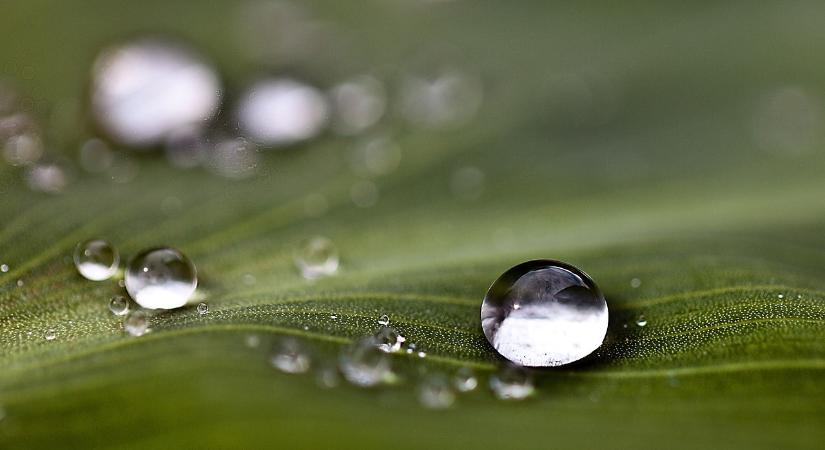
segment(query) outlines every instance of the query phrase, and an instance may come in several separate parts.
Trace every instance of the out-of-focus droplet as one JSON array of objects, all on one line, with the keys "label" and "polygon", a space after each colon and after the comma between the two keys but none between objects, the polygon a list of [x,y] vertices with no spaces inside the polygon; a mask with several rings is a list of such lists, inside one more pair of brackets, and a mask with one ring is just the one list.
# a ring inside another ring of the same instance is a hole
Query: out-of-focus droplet
[{"label": "out-of-focus droplet", "polygon": [[129,303],[128,299],[123,296],[119,295],[115,295],[110,298],[109,304],[109,308],[112,313],[117,316],[121,316],[126,315],[129,311]]},{"label": "out-of-focus droplet", "polygon": [[630,286],[635,289],[640,287],[642,282],[641,281],[639,278],[632,278],[630,282]]},{"label": "out-of-focus droplet", "polygon": [[29,168],[26,174],[26,179],[28,187],[35,191],[51,194],[56,194],[61,192],[65,189],[69,182],[69,177],[64,167],[56,163],[39,163]]},{"label": "out-of-focus droplet", "polygon": [[135,147],[147,147],[159,144],[173,131],[208,120],[216,113],[221,97],[221,85],[216,71],[199,56],[189,49],[175,43],[158,39],[144,38],[117,47],[109,48],[99,55],[94,65],[92,77],[91,98],[93,113],[97,121],[112,138],[124,144]]},{"label": "out-of-focus droplet", "polygon": [[306,349],[301,343],[294,339],[290,338],[282,339],[277,345],[270,360],[272,366],[283,372],[293,374],[298,374],[307,372],[310,368],[311,360]]},{"label": "out-of-focus droplet", "polygon": [[247,178],[255,174],[260,160],[257,145],[242,138],[220,140],[209,152],[206,159],[208,167],[215,173],[226,178],[237,179]]},{"label": "out-of-focus droplet", "polygon": [[485,175],[483,171],[475,167],[463,167],[454,172],[450,180],[450,191],[457,199],[468,201],[476,200],[480,198],[484,188]]},{"label": "out-of-focus droplet", "polygon": [[422,406],[431,409],[443,409],[451,407],[455,401],[455,395],[446,377],[440,374],[433,374],[425,377],[418,386],[418,399]]},{"label": "out-of-focus droplet", "polygon": [[107,171],[111,168],[114,161],[114,155],[112,151],[106,143],[100,139],[92,138],[83,143],[80,150],[79,161],[82,168],[88,172],[93,173],[102,173]]},{"label": "out-of-focus droplet", "polygon": [[806,153],[816,150],[825,140],[825,129],[822,124],[825,117],[821,101],[803,88],[792,86],[786,86],[764,96],[758,105],[753,118],[752,133],[755,143],[764,150],[786,155],[797,155]]},{"label": "out-of-focus droplet", "polygon": [[257,282],[257,280],[255,276],[247,273],[243,275],[242,280],[243,284],[247,286],[254,286]]},{"label": "out-of-focus droplet", "polygon": [[50,341],[56,340],[57,336],[56,331],[53,329],[48,329],[45,334],[45,340]]},{"label": "out-of-focus droplet", "polygon": [[178,129],[173,131],[166,137],[164,147],[166,156],[171,165],[177,168],[184,169],[188,169],[198,166],[204,162],[210,150],[210,145],[206,137],[200,127],[193,126]]},{"label": "out-of-focus droplet", "polygon": [[377,321],[378,324],[382,326],[388,326],[390,322],[389,316],[386,314],[382,314]]},{"label": "out-of-focus droplet", "polygon": [[3,147],[3,155],[7,163],[13,166],[25,166],[33,164],[41,158],[43,154],[43,144],[39,135],[32,131],[28,131],[23,133],[13,135],[5,140]]},{"label": "out-of-focus droplet", "polygon": [[142,310],[136,310],[128,314],[123,325],[126,332],[133,336],[141,336],[150,331],[149,327],[150,321],[148,313]]},{"label": "out-of-focus droplet", "polygon": [[172,309],[185,305],[194,292],[197,286],[197,275],[195,266],[182,252],[172,248],[164,247],[144,250],[130,260],[126,270],[125,280],[128,293],[138,304],[147,309]]},{"label": "out-of-focus droplet", "polygon": [[356,175],[368,177],[387,175],[395,171],[398,167],[401,161],[401,148],[389,135],[383,134],[362,139],[357,142],[351,155],[350,162],[351,169]]},{"label": "out-of-focus droplet", "polygon": [[296,249],[294,256],[294,263],[303,277],[309,280],[313,280],[325,276],[333,275],[337,272],[339,265],[339,257],[337,249],[333,243],[329,239],[320,236],[316,236],[303,241]]},{"label": "out-of-focus droplet", "polygon": [[354,385],[362,387],[371,387],[384,382],[392,375],[391,362],[387,354],[378,349],[376,340],[371,336],[357,341],[346,348],[341,353],[339,362],[341,371],[347,381]]},{"label": "out-of-focus droplet", "polygon": [[327,389],[337,387],[340,381],[338,372],[336,367],[332,366],[324,366],[319,368],[316,374],[316,381],[319,386]]},{"label": "out-of-focus droplet", "polygon": [[366,208],[374,206],[378,202],[379,196],[379,191],[376,184],[367,180],[361,180],[352,185],[350,189],[350,195],[351,199],[355,205],[362,208]]},{"label": "out-of-focus droplet", "polygon": [[520,264],[509,269],[494,282],[484,298],[481,310],[482,328],[487,339],[497,352],[510,361],[524,366],[537,367],[559,366],[580,360],[596,350],[602,343],[606,335],[608,324],[608,311],[606,302],[600,290],[589,276],[577,268],[565,263],[551,260],[535,260]]},{"label": "out-of-focus droplet", "polygon": [[386,95],[382,83],[373,76],[363,75],[351,79],[334,86],[329,95],[331,99],[334,114],[332,124],[333,129],[338,133],[344,135],[356,135],[366,130],[378,122],[384,114],[386,107]]},{"label": "out-of-focus droplet", "polygon": [[648,322],[644,315],[639,315],[636,320],[636,325],[640,327],[644,327],[646,326]]},{"label": "out-of-focus droplet", "polygon": [[197,311],[199,315],[205,315],[209,313],[209,307],[207,303],[202,302],[197,305]]},{"label": "out-of-focus droplet", "polygon": [[468,367],[462,367],[453,375],[453,384],[456,390],[460,392],[469,392],[475,390],[478,385],[478,379],[473,370]]},{"label": "out-of-focus droplet", "polygon": [[528,372],[521,368],[512,366],[507,366],[490,377],[490,387],[496,397],[503,400],[522,400],[534,395],[535,389],[532,378]]},{"label": "out-of-focus droplet", "polygon": [[99,239],[94,239],[79,243],[75,248],[73,256],[74,263],[79,273],[85,278],[94,281],[100,281],[109,279],[117,272],[120,260],[119,254],[116,248],[107,241]]},{"label": "out-of-focus droplet", "polygon": [[9,266],[6,264],[1,264],[0,267],[0,272],[5,273],[7,273],[9,270]]},{"label": "out-of-focus droplet", "polygon": [[252,85],[242,97],[237,109],[237,116],[241,132],[245,136],[261,145],[275,147],[286,146],[313,138],[321,132],[328,119],[328,106],[322,93],[310,85],[288,78],[262,80]]},{"label": "out-of-focus droplet", "polygon": [[244,341],[246,346],[250,348],[257,348],[260,344],[260,338],[258,335],[254,334],[250,334],[246,336]]},{"label": "out-of-focus droplet", "polygon": [[474,117],[481,104],[483,96],[483,90],[481,82],[471,75],[455,70],[446,70],[431,77],[415,75],[409,75],[402,80],[400,96],[401,113],[413,124],[429,128],[449,127],[462,125]]},{"label": "out-of-focus droplet", "polygon": [[401,348],[406,339],[405,337],[400,334],[397,330],[387,326],[382,326],[374,335],[376,344],[378,349],[386,353],[392,353],[400,351]]}]

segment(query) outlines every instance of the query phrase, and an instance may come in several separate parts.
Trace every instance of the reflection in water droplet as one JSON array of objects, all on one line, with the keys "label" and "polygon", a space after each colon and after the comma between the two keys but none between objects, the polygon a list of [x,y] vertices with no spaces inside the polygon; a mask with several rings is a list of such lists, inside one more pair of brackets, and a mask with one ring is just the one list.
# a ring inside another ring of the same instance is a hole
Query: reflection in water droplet
[{"label": "reflection in water droplet", "polygon": [[478,385],[478,380],[473,370],[467,367],[461,367],[455,374],[453,378],[453,384],[456,390],[460,392],[469,392],[475,390]]},{"label": "reflection in water droplet", "polygon": [[562,262],[547,260],[538,260],[522,263],[508,270],[495,281],[485,296],[481,310],[482,327],[487,339],[498,352],[510,361],[526,366],[539,367],[564,365],[584,358],[600,346],[607,332],[608,320],[607,304],[599,289],[588,276],[576,268]]},{"label": "reflection in water droplet", "polygon": [[301,274],[305,279],[312,280],[325,276],[329,276],[335,274],[338,269],[339,263],[339,258],[337,249],[328,238],[317,236],[306,240],[297,248],[294,257],[295,264]]},{"label": "reflection in water droplet", "polygon": [[305,373],[310,369],[311,361],[308,353],[304,346],[296,340],[291,338],[287,338],[282,340],[277,344],[270,361],[273,366],[279,370],[286,373],[295,374]]},{"label": "reflection in water droplet", "polygon": [[131,297],[142,307],[150,309],[171,309],[185,305],[197,287],[197,276],[194,264],[178,250],[170,248],[154,248],[145,250],[138,254],[129,261],[125,276],[126,288]]},{"label": "reflection in water droplet", "polygon": [[371,387],[383,382],[392,376],[391,362],[387,354],[379,350],[375,338],[369,337],[357,341],[343,350],[340,356],[339,362],[341,371],[347,381],[354,385],[362,387]]},{"label": "reflection in water droplet", "polygon": [[62,192],[68,184],[69,179],[64,168],[55,163],[36,164],[28,170],[26,174],[26,178],[27,184],[31,190],[47,193],[54,194]]},{"label": "reflection in water droplet", "polygon": [[144,310],[137,310],[128,314],[123,325],[126,332],[133,336],[141,336],[150,331],[149,326],[150,323],[149,316]]},{"label": "reflection in water droplet", "polygon": [[386,353],[391,353],[399,351],[406,339],[405,337],[401,335],[394,329],[383,325],[374,335],[376,343],[378,349]]},{"label": "reflection in water droplet", "polygon": [[93,173],[102,173],[110,170],[114,161],[114,154],[105,142],[96,138],[92,138],[83,143],[80,150],[79,159],[81,167],[88,172]]},{"label": "reflection in water droplet", "polygon": [[385,314],[382,314],[377,321],[378,324],[384,326],[388,326],[390,322],[389,316]]},{"label": "reflection in water droplet", "polygon": [[365,180],[354,183],[350,190],[350,196],[354,204],[359,207],[366,208],[373,206],[376,204],[379,198],[379,193],[378,188],[375,183]]},{"label": "reflection in water droplet", "polygon": [[400,97],[401,113],[412,123],[420,126],[432,128],[456,126],[462,125],[474,117],[482,102],[483,92],[482,86],[479,80],[467,74],[453,70],[447,70],[430,78],[419,76],[407,76],[402,82]]},{"label": "reflection in water droplet", "polygon": [[54,329],[50,329],[46,331],[45,336],[44,336],[47,341],[52,341],[56,339],[57,335],[55,330]]},{"label": "reflection in water droplet", "polygon": [[644,315],[639,315],[637,319],[636,320],[636,325],[640,327],[642,327],[646,326],[648,322]]},{"label": "reflection in water droplet", "polygon": [[519,400],[527,398],[531,396],[536,392],[530,374],[523,369],[512,366],[507,366],[497,373],[493,374],[490,379],[490,387],[496,397],[505,400]]},{"label": "reflection in water droplet", "polygon": [[334,113],[333,122],[333,129],[341,135],[354,135],[364,131],[379,121],[384,114],[386,103],[384,88],[379,80],[371,76],[359,76],[335,86],[330,92],[330,96]]},{"label": "reflection in water droplet", "polygon": [[226,178],[237,179],[247,178],[255,174],[260,158],[256,145],[242,138],[235,138],[222,140],[215,145],[208,154],[206,160],[207,166],[215,173]]},{"label": "reflection in water droplet", "polygon": [[121,316],[126,315],[129,311],[129,301],[124,297],[119,295],[115,295],[110,298],[109,304],[109,308],[112,313],[117,316]]},{"label": "reflection in water droplet", "polygon": [[435,374],[424,377],[418,388],[418,399],[422,406],[432,409],[444,409],[452,406],[455,401],[455,394],[451,388],[449,383],[446,377],[440,374]]},{"label": "reflection in water droplet", "polygon": [[248,89],[237,108],[238,121],[243,135],[262,145],[277,147],[289,145],[312,138],[319,134],[328,120],[328,106],[322,93],[312,86],[288,78],[261,80]]},{"label": "reflection in water droplet", "polygon": [[350,164],[352,171],[357,175],[365,177],[387,175],[391,173],[397,169],[401,160],[401,149],[389,135],[384,134],[370,137],[357,142],[352,154]]},{"label": "reflection in water droplet", "polygon": [[190,50],[176,44],[156,39],[141,39],[121,46],[105,50],[97,59],[94,66],[91,93],[92,108],[95,118],[111,137],[124,144],[137,147],[146,147],[162,143],[163,139],[175,130],[208,120],[216,113],[221,97],[221,85],[215,70]]},{"label": "reflection in water droplet", "polygon": [[80,274],[87,279],[94,281],[100,281],[109,279],[118,271],[120,259],[117,251],[108,241],[97,239],[80,242],[75,248],[73,257],[75,266]]},{"label": "reflection in water droplet", "polygon": [[197,305],[197,311],[199,315],[205,315],[209,313],[209,307],[207,303],[202,302]]}]

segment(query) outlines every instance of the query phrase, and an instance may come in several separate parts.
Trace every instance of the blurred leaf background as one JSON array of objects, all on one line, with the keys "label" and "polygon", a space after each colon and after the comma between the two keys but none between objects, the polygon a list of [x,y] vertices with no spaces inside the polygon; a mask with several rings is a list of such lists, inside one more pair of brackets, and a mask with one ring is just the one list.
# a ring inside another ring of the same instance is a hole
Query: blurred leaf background
[{"label": "blurred leaf background", "polygon": [[[112,144],[140,166],[135,180],[123,185],[76,168],[64,193],[49,195],[28,190],[21,169],[0,164],[0,261],[11,269],[0,275],[0,441],[3,448],[75,447],[80,448],[366,448],[556,448],[631,447],[816,448],[824,437],[825,239],[825,109],[825,33],[821,27],[825,6],[817,2],[588,3],[394,0],[353,2],[317,1],[295,3],[319,38],[301,41],[300,52],[260,53],[285,36],[267,20],[253,20],[248,1],[64,1],[0,1],[0,75],[25,96],[25,106],[42,124],[49,152],[75,162],[81,142],[100,133],[88,117],[88,80],[94,58],[103,47],[137,36],[156,33],[185,41],[214,63],[224,79],[227,109],[247,83],[264,74],[291,74],[326,88],[347,77],[369,72],[387,83],[389,110],[379,129],[391,133],[403,152],[397,172],[374,180],[380,197],[371,209],[352,205],[349,188],[360,180],[348,167],[355,140],[328,134],[292,149],[264,151],[255,178],[229,181],[201,169],[172,169],[160,153],[136,154]],[[590,359],[573,367],[535,372],[538,396],[523,402],[501,402],[486,391],[486,379],[499,363],[480,331],[478,308],[488,285],[509,266],[529,258],[567,259],[589,273],[605,292],[612,315],[606,344]],[[123,292],[114,280],[95,284],[79,277],[68,258],[77,242],[94,236],[111,240],[126,258],[145,247],[166,244],[181,248],[199,267],[201,293],[211,308],[205,317],[188,308],[155,315],[150,335],[130,339],[106,307],[109,296]],[[371,390],[317,387],[312,376],[281,375],[268,365],[269,346],[284,335],[297,336],[312,346],[319,361],[332,363],[340,346],[372,331],[381,313],[427,353],[426,359],[404,354],[393,356],[404,379],[400,386]],[[395,110],[399,83],[406,73],[425,73],[452,67],[478,77],[484,90],[481,107],[471,121],[459,127],[428,129],[411,125]],[[451,373],[463,365],[475,368],[484,384],[445,411],[429,411],[416,402],[415,386],[423,371]],[[343,260],[339,275],[309,284],[293,268],[292,251],[303,238],[319,234],[332,238]],[[480,191],[466,199],[450,183],[463,167],[483,172]],[[330,207],[320,218],[305,214],[306,198],[323,194]],[[263,339],[256,349],[243,345],[250,332]]]}]

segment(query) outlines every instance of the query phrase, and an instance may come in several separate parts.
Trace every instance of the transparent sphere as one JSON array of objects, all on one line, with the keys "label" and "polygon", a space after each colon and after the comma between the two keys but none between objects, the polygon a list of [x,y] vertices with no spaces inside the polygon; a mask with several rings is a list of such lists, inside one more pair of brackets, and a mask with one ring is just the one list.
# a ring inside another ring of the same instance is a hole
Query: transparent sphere
[{"label": "transparent sphere", "polygon": [[149,332],[150,319],[148,313],[142,310],[138,310],[128,314],[128,315],[124,321],[123,326],[127,333],[133,336],[141,336]]},{"label": "transparent sphere", "polygon": [[117,251],[108,241],[97,239],[81,242],[76,246],[73,257],[75,265],[79,273],[85,278],[94,281],[101,281],[111,278],[118,270],[120,259]]},{"label": "transparent sphere", "polygon": [[178,250],[171,248],[165,247],[145,250],[131,259],[127,267],[125,279],[126,288],[133,300],[143,307],[149,309],[172,309],[185,305],[194,292],[197,286],[197,275],[195,266],[187,257]]},{"label": "transparent sphere", "polygon": [[337,249],[331,241],[324,237],[317,236],[303,241],[294,254],[294,262],[303,277],[310,280],[319,278],[323,276],[333,275],[337,271],[339,264],[339,258]]},{"label": "transparent sphere", "polygon": [[538,367],[559,366],[582,359],[598,348],[604,340],[608,325],[608,311],[606,301],[595,283],[582,271],[565,263],[549,260],[535,260],[520,264],[508,270],[493,283],[484,299],[481,310],[482,328],[487,339],[494,348],[508,360],[523,366]]},{"label": "transparent sphere", "polygon": [[362,387],[372,387],[384,382],[392,375],[391,362],[387,354],[378,349],[378,341],[372,337],[367,337],[353,343],[342,351],[339,361],[340,369],[347,381],[354,385]]},{"label": "transparent sphere", "polygon": [[126,315],[129,311],[129,301],[124,296],[116,295],[110,298],[109,308],[112,313],[117,316],[121,316]]}]

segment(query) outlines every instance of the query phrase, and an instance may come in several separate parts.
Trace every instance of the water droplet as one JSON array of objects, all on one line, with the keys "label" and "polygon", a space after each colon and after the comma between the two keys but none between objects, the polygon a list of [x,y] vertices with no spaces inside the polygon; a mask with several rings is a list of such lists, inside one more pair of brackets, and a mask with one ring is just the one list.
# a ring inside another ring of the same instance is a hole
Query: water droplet
[{"label": "water droplet", "polygon": [[339,360],[341,372],[348,382],[357,386],[366,387],[374,386],[385,381],[392,375],[391,362],[387,354],[378,349],[377,342],[374,337],[368,337],[357,341],[343,350]]},{"label": "water droplet", "polygon": [[394,329],[383,325],[374,335],[378,349],[386,353],[391,353],[399,351],[406,339]]},{"label": "water droplet", "polygon": [[85,278],[94,281],[100,281],[109,279],[117,272],[120,260],[118,250],[107,241],[99,239],[94,239],[79,243],[75,248],[73,257],[74,263],[79,273]]},{"label": "water droplet", "polygon": [[238,121],[243,135],[262,145],[277,147],[289,145],[312,138],[319,134],[328,120],[328,107],[323,94],[313,87],[292,79],[280,78],[259,81],[249,88],[242,98],[237,110]]},{"label": "water droplet", "polygon": [[171,309],[184,306],[197,287],[197,278],[195,266],[185,255],[175,249],[166,247],[144,250],[129,261],[125,276],[126,288],[131,297],[142,307],[150,309]]},{"label": "water droplet", "polygon": [[644,315],[639,315],[637,319],[636,320],[636,325],[640,327],[644,327],[648,324],[647,320]]},{"label": "water droplet", "polygon": [[422,351],[419,351],[417,355],[420,358],[425,358],[427,356],[426,352]]},{"label": "water droplet", "polygon": [[422,406],[432,409],[444,409],[452,406],[455,401],[455,395],[446,377],[440,374],[428,375],[423,379],[418,388],[418,399]]},{"label": "water droplet", "polygon": [[22,287],[24,284],[23,280],[22,279],[18,279],[16,282],[16,284],[18,287]]},{"label": "water droplet", "polygon": [[479,169],[475,167],[465,167],[457,170],[453,173],[450,182],[450,190],[455,197],[461,200],[470,201],[479,199],[483,191],[485,178],[485,174]]},{"label": "water droplet", "polygon": [[175,130],[204,122],[212,117],[217,111],[221,96],[221,85],[216,71],[194,52],[178,44],[156,39],[143,38],[105,51],[97,58],[94,66],[91,93],[92,110],[96,119],[109,135],[123,144],[138,147],[147,147],[162,143],[163,139]]},{"label": "water droplet", "polygon": [[311,362],[309,355],[303,345],[294,339],[287,338],[280,341],[277,345],[270,361],[273,366],[279,370],[286,373],[295,374],[305,373],[309,370]]},{"label": "water droplet", "polygon": [[257,280],[255,276],[251,274],[244,274],[242,278],[243,284],[247,286],[252,286],[256,284]]},{"label": "water droplet", "polygon": [[367,177],[387,175],[395,171],[400,164],[402,155],[400,146],[388,135],[384,134],[359,140],[356,144],[351,155],[350,162],[350,166],[353,172],[357,175]]},{"label": "water droplet", "polygon": [[45,339],[48,341],[52,341],[56,339],[57,335],[55,330],[54,329],[50,329],[46,331],[45,335]]},{"label": "water droplet", "polygon": [[[505,358],[521,365],[535,367],[558,366],[570,363],[586,357],[601,345],[606,335],[608,323],[608,311],[606,302],[597,286],[585,273],[568,264],[550,260],[534,260],[517,265],[508,270],[495,281],[485,296],[481,310],[482,327],[486,337],[493,347]],[[520,305],[518,311],[512,307],[515,303]]]},{"label": "water droplet", "polygon": [[149,326],[150,322],[148,313],[142,310],[137,310],[128,314],[123,325],[126,332],[133,336],[141,336],[150,331]]},{"label": "water droplet", "polygon": [[250,334],[246,336],[244,341],[246,346],[250,348],[256,348],[259,346],[260,342],[260,338],[258,335],[254,334]]},{"label": "water droplet", "polygon": [[297,248],[294,257],[294,262],[301,274],[305,279],[312,280],[325,276],[333,275],[337,272],[339,264],[339,258],[337,249],[328,238],[317,236],[306,240]]},{"label": "water droplet", "polygon": [[52,194],[60,193],[65,189],[69,182],[69,178],[66,172],[62,166],[56,163],[41,163],[31,167],[26,174],[27,185],[34,191],[42,192]]},{"label": "water droplet", "polygon": [[207,303],[202,302],[197,305],[197,311],[199,315],[205,315],[209,313],[209,307]]},{"label": "water droplet", "polygon": [[641,286],[641,280],[638,278],[632,278],[630,282],[630,286],[635,289]]},{"label": "water droplet", "polygon": [[112,167],[114,160],[114,154],[105,142],[96,138],[92,138],[83,143],[80,150],[79,159],[81,167],[88,172],[93,173],[102,173],[108,171]]},{"label": "water droplet", "polygon": [[784,297],[784,295],[783,294],[779,294],[777,297],[779,298],[777,299],[783,299]]},{"label": "water droplet", "polygon": [[384,326],[388,326],[390,322],[389,316],[385,314],[384,314],[380,316],[377,322],[379,325]]},{"label": "water droplet", "polygon": [[9,267],[7,264],[4,264],[0,265],[0,272],[5,273],[6,273],[9,271]]},{"label": "water droplet", "polygon": [[337,320],[338,316],[336,315],[330,315],[330,319],[335,320]]},{"label": "water droplet", "polygon": [[334,112],[333,129],[340,134],[347,135],[354,135],[362,132],[378,122],[384,114],[386,102],[384,89],[380,81],[373,77],[364,75],[356,77],[335,86],[330,92],[330,96]]},{"label": "water droplet", "polygon": [[536,392],[530,374],[523,369],[509,365],[497,373],[492,375],[490,379],[490,387],[496,397],[505,400],[519,400],[527,398],[531,396]]},{"label": "water droplet", "polygon": [[430,77],[414,75],[408,76],[403,79],[401,85],[400,101],[401,113],[413,124],[425,127],[432,128],[459,126],[470,120],[479,109],[483,96],[483,89],[479,80],[465,73],[455,70],[445,70]]},{"label": "water droplet", "polygon": [[117,316],[121,316],[126,315],[129,311],[129,303],[128,299],[120,295],[116,295],[112,296],[109,302],[109,308],[112,313]]},{"label": "water droplet", "polygon": [[3,154],[7,163],[13,166],[26,166],[34,163],[42,157],[43,153],[43,144],[39,135],[33,131],[28,130],[14,135],[6,139],[3,148]]},{"label": "water droplet", "polygon": [[463,367],[455,373],[453,380],[453,384],[456,390],[460,392],[469,392],[475,390],[478,385],[478,380],[473,370],[467,367]]},{"label": "water droplet", "polygon": [[363,208],[367,208],[375,205],[379,198],[379,193],[377,185],[371,181],[361,180],[352,185],[350,189],[350,195],[351,199],[356,206]]},{"label": "water droplet", "polygon": [[240,179],[247,178],[255,174],[260,160],[260,156],[256,145],[242,138],[235,138],[233,139],[225,139],[218,142],[207,155],[206,162],[207,167],[219,176],[232,179]]}]

